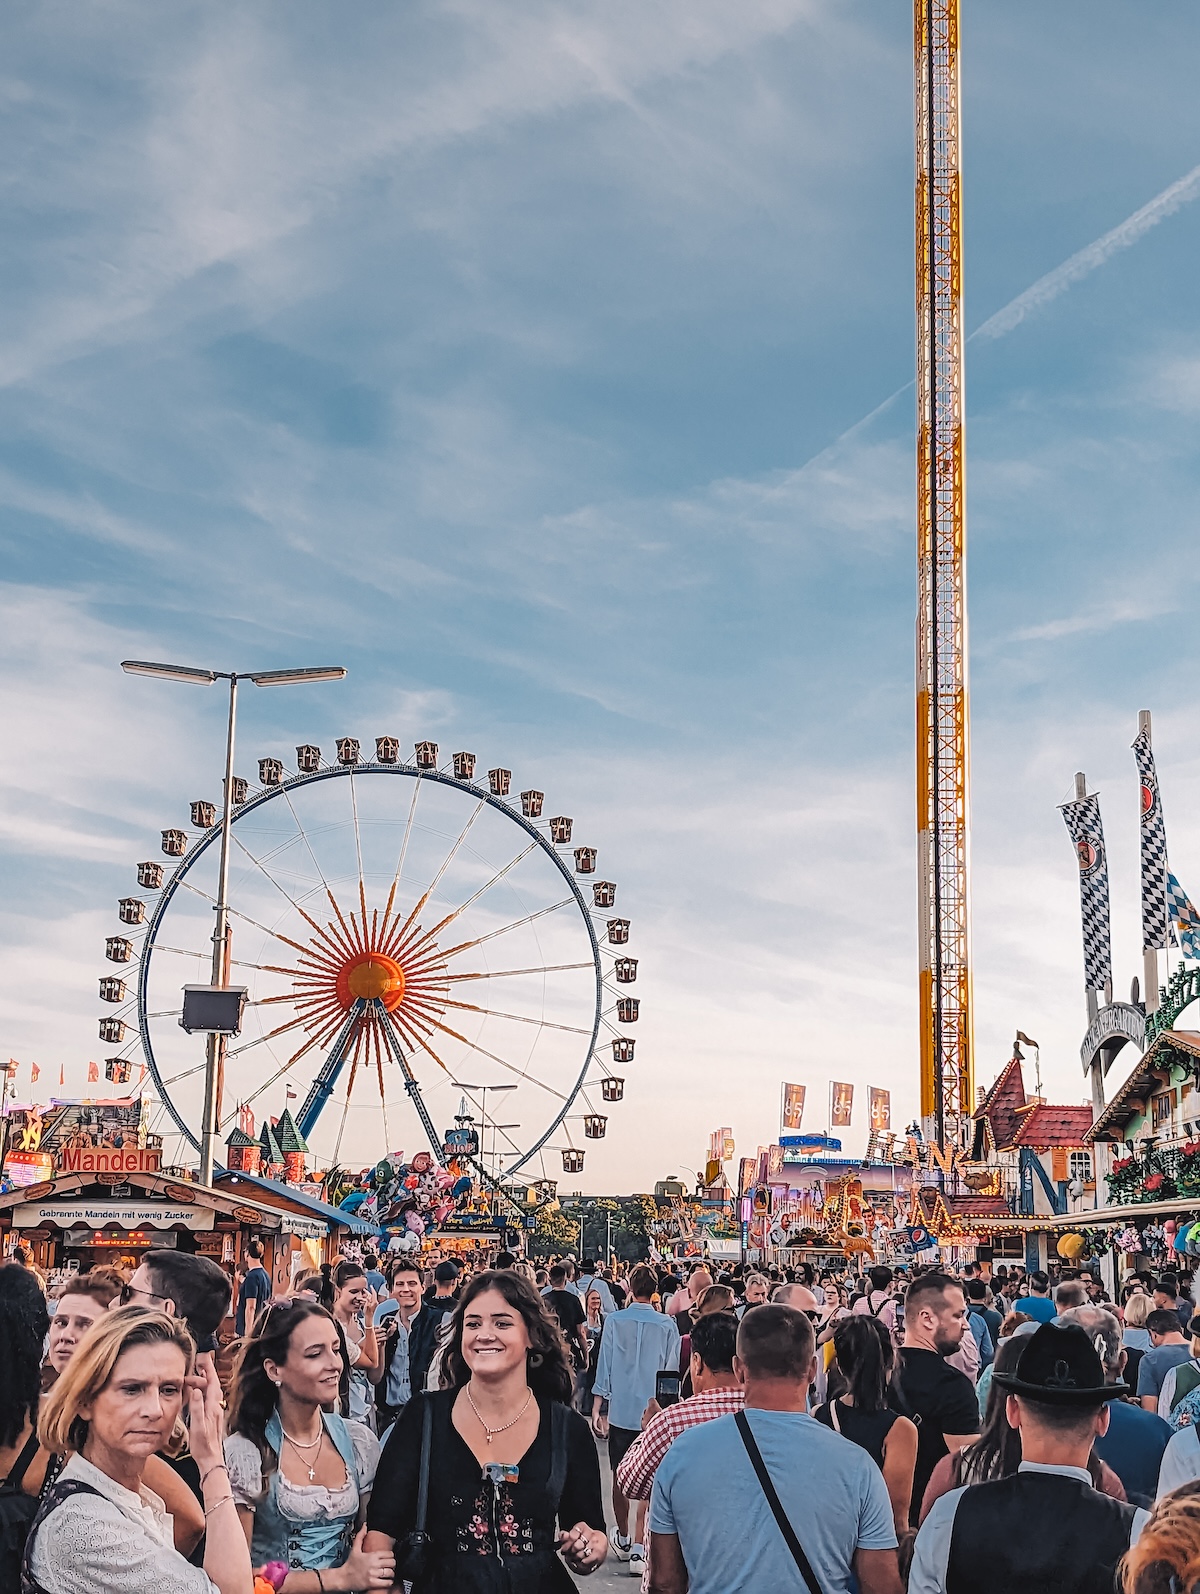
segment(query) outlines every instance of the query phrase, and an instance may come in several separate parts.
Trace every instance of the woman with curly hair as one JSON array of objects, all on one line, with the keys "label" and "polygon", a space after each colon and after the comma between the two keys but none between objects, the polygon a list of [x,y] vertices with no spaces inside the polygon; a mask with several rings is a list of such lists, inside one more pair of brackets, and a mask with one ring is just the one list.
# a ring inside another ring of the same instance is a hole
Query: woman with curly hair
[{"label": "woman with curly hair", "polygon": [[530,1283],[510,1270],[484,1272],[469,1283],[453,1315],[439,1391],[415,1398],[406,1406],[385,1449],[368,1512],[368,1546],[390,1549],[415,1530],[423,1429],[428,1409],[431,1435],[427,1531],[431,1540],[427,1568],[414,1584],[413,1594],[566,1594],[575,1587],[566,1569],[585,1574],[596,1570],[607,1552],[598,1457],[587,1421],[571,1409],[572,1373],[561,1330]]},{"label": "woman with curly hair", "polygon": [[325,1308],[300,1297],[271,1306],[255,1323],[252,1336],[243,1344],[231,1386],[225,1458],[237,1511],[249,1540],[254,1566],[282,1561],[292,1568],[282,1586],[283,1594],[322,1594],[326,1590],[363,1590],[392,1587],[393,1557],[364,1551],[361,1522],[378,1459],[378,1440],[364,1425],[344,1420],[336,1409],[349,1371],[338,1323]]}]

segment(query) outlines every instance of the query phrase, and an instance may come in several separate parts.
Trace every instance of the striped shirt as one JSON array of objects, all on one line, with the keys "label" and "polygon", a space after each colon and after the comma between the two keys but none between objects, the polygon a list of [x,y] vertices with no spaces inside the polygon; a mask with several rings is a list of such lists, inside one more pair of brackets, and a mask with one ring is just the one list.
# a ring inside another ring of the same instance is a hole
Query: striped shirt
[{"label": "striped shirt", "polygon": [[675,1438],[686,1430],[742,1409],[744,1404],[744,1388],[726,1386],[694,1395],[659,1412],[631,1447],[617,1468],[617,1484],[628,1499],[650,1500],[655,1473]]}]

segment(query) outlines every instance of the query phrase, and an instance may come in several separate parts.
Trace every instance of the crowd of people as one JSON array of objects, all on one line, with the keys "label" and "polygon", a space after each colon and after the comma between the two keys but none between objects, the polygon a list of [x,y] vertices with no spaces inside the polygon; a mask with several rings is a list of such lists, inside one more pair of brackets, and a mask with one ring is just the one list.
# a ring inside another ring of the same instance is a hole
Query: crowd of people
[{"label": "crowd of people", "polygon": [[[1170,1271],[1128,1277],[1114,1301],[1090,1272],[872,1267],[865,1276],[691,1263],[598,1267],[593,1258],[553,1257],[542,1267],[504,1252],[466,1265],[357,1254],[299,1275],[277,1295],[255,1245],[234,1278],[205,1257],[153,1250],[132,1274],[102,1266],[51,1288],[18,1257],[0,1271],[0,1594],[257,1594],[412,1589],[417,1594],[556,1594],[608,1561],[654,1594],[729,1594],[766,1588],[816,1594],[1025,1594],[1194,1594],[1200,1587],[1200,1326],[1189,1276]],[[600,1453],[612,1470],[607,1513]]]}]

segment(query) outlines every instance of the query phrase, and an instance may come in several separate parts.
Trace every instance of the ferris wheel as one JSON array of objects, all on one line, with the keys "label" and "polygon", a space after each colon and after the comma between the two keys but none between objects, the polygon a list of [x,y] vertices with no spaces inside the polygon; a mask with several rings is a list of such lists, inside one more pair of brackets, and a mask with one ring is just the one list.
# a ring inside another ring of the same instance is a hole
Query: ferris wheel
[{"label": "ferris wheel", "polygon": [[[560,1155],[562,1172],[582,1171],[585,1141],[606,1134],[605,1106],[624,1097],[622,1066],[634,1060],[637,959],[629,955],[630,921],[615,914],[616,884],[598,877],[596,848],[576,844],[570,816],[543,817],[544,793],[530,788],[513,797],[510,770],[495,767],[477,781],[475,754],[460,751],[442,765],[437,744],[422,740],[404,762],[397,738],[383,735],[366,761],[355,738],[338,739],[333,763],[313,744],[297,747],[294,772],[273,756],[258,761],[259,786],[234,778],[228,905],[232,929],[227,984],[247,989],[242,1031],[226,1048],[219,1137],[287,1108],[316,1162],[358,1166],[426,1140],[440,1155],[447,1127],[465,1115],[475,1122],[484,1168],[505,1179],[546,1177],[548,1156]],[[105,941],[111,969],[101,980],[100,1038],[120,1048],[105,1064],[108,1079],[128,1083],[140,1049],[158,1104],[155,1126],[185,1149],[199,1146],[206,1066],[197,1041],[180,1028],[183,986],[209,980],[221,815],[212,802],[191,803],[191,828],[162,831],[163,861],[137,864],[138,891],[117,903],[122,930]]]}]

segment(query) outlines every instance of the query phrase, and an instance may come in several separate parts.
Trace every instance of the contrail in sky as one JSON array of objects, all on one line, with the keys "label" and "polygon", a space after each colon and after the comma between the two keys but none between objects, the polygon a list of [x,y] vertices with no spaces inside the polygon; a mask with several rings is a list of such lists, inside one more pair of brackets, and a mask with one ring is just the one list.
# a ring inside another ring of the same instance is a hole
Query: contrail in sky
[{"label": "contrail in sky", "polygon": [[[981,324],[967,337],[967,343],[979,339],[997,340],[1015,329],[1027,316],[1046,305],[1109,260],[1116,253],[1136,243],[1149,230],[1200,195],[1200,164],[1169,186],[1125,220],[1042,277]],[[911,379],[799,468],[806,469],[859,433],[916,385]]]},{"label": "contrail in sky", "polygon": [[1165,189],[1125,220],[1041,278],[987,320],[971,334],[971,338],[996,339],[1013,330],[1027,315],[1052,301],[1068,288],[1107,262],[1115,253],[1129,247],[1160,222],[1200,195],[1200,164]]}]

